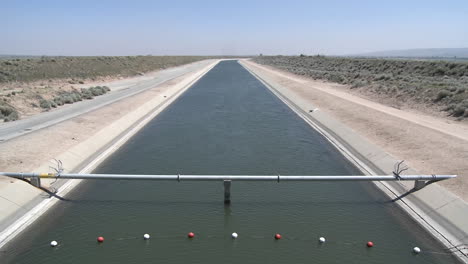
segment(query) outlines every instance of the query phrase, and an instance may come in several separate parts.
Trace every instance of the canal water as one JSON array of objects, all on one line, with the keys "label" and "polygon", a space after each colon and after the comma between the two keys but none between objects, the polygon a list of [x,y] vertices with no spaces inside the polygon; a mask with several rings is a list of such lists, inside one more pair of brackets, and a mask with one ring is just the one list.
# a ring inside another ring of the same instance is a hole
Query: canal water
[{"label": "canal water", "polygon": [[[223,182],[88,181],[80,186],[0,253],[2,263],[269,263],[456,263],[454,257],[445,253],[441,245],[390,202],[369,183],[336,182],[332,183],[301,182],[256,182],[232,183],[232,204],[226,207],[223,202]],[[150,174],[210,174],[355,175],[360,173],[316,132],[290,110],[236,61],[224,61],[211,70],[175,102],[146,126],[126,144],[97,168],[95,173]],[[411,252],[416,245],[424,251],[417,256]],[[51,248],[48,243],[53,240],[59,241],[59,247]],[[101,245],[96,242],[97,236],[104,236],[106,240]],[[317,244],[320,235],[327,239],[326,244]],[[147,242],[141,238],[145,232],[152,236]],[[374,241],[375,247],[366,248],[366,241]],[[194,232],[196,236],[192,240],[187,238],[187,232]],[[276,232],[284,236],[280,241],[273,238]],[[237,232],[240,236],[234,240],[230,237],[232,232]]]}]

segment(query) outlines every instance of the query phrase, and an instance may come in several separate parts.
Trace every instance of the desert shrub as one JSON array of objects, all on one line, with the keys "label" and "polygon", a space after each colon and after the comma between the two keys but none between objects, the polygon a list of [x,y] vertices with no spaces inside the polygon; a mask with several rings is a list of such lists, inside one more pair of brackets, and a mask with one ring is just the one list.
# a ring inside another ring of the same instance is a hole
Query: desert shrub
[{"label": "desert shrub", "polygon": [[451,110],[451,114],[456,117],[466,117],[465,114],[468,110],[468,99],[464,99],[464,100],[454,106]]},{"label": "desert shrub", "polygon": [[104,86],[95,86],[97,87],[83,88],[79,90],[75,90],[68,92],[61,92],[52,99],[54,100],[49,101],[50,105],[50,107],[54,107],[60,106],[64,104],[71,104],[79,101],[92,99],[94,96],[98,96],[106,93],[111,90],[108,87]]},{"label": "desert shrub", "polygon": [[379,74],[375,76],[374,79],[376,81],[386,81],[391,79],[392,77],[392,75],[388,74]]},{"label": "desert shrub", "polygon": [[4,122],[8,122],[17,120],[19,119],[19,115],[17,111],[12,112],[10,115],[9,115],[5,117],[4,118]]},{"label": "desert shrub", "polygon": [[456,90],[456,94],[461,94],[465,92],[466,90],[466,88],[464,87],[460,87]]},{"label": "desert shrub", "polygon": [[63,94],[65,95],[61,95],[63,103],[66,104],[71,104],[75,102],[73,96],[69,94]]},{"label": "desert shrub", "polygon": [[19,117],[19,115],[15,108],[7,104],[2,102],[1,104],[0,102],[0,118],[5,122],[13,121],[18,119]]},{"label": "desert shrub", "polygon": [[[457,91],[457,87],[456,87],[453,86],[447,89],[451,92],[456,92]],[[439,85],[443,86],[445,84],[442,83]]]},{"label": "desert shrub", "polygon": [[465,106],[459,105],[456,107],[455,108],[452,113],[453,116],[458,117],[463,116],[465,112],[465,110],[468,110],[468,108],[463,107]]},{"label": "desert shrub", "polygon": [[440,67],[439,67],[435,69],[433,73],[433,75],[438,76],[440,76],[445,75],[446,71],[444,68]]},{"label": "desert shrub", "polygon": [[100,87],[98,86],[94,87],[90,87],[89,90],[93,96],[97,96],[102,95],[102,91]]},{"label": "desert shrub", "polygon": [[57,96],[55,97],[54,97],[53,101],[57,106],[61,106],[65,103],[64,102],[61,96]]},{"label": "desert shrub", "polygon": [[437,102],[441,100],[450,95],[452,94],[450,92],[446,90],[443,90],[439,92],[436,97],[434,101]]},{"label": "desert shrub", "polygon": [[47,110],[51,108],[51,105],[49,101],[45,99],[41,99],[39,102],[39,106],[44,109],[48,109]]},{"label": "desert shrub", "polygon": [[89,90],[93,96],[97,96],[102,95],[106,93],[111,90],[106,86],[94,86],[96,87],[91,87],[87,90]]},{"label": "desert shrub", "polygon": [[72,92],[68,95],[72,98],[73,102],[75,102],[82,101],[82,97],[80,92],[76,91]]},{"label": "desert shrub", "polygon": [[327,78],[329,81],[339,83],[344,83],[345,79],[341,74],[335,73],[330,73]]},{"label": "desert shrub", "polygon": [[94,96],[93,96],[92,92],[88,89],[82,89],[81,91],[82,99],[87,99],[85,100],[93,99]]},{"label": "desert shrub", "polygon": [[103,94],[106,92],[100,87],[102,86],[97,86],[93,87],[90,87],[89,89],[91,93],[95,96],[98,96]]},{"label": "desert shrub", "polygon": [[352,84],[351,88],[353,89],[355,88],[359,88],[367,85],[369,84],[365,81],[361,81],[357,80],[359,81],[353,81]]}]

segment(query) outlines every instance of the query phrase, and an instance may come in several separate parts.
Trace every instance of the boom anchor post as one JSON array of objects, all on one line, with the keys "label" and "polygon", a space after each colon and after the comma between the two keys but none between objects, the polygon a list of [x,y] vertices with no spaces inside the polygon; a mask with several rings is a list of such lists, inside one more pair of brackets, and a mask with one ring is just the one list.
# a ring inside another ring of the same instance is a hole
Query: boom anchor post
[{"label": "boom anchor post", "polygon": [[41,181],[40,177],[31,177],[30,180],[30,184],[38,188],[41,188]]},{"label": "boom anchor post", "polygon": [[414,186],[413,189],[414,190],[416,191],[421,189],[425,187],[430,184],[440,181],[440,179],[438,179],[436,175],[432,175],[433,179],[427,180],[415,180]]},{"label": "boom anchor post", "polygon": [[419,190],[423,188],[427,185],[427,182],[424,180],[416,180],[414,181],[414,185],[413,189],[415,190]]},{"label": "boom anchor post", "polygon": [[224,203],[226,204],[230,204],[231,200],[230,195],[231,197],[231,180],[225,180],[223,181],[224,187]]}]

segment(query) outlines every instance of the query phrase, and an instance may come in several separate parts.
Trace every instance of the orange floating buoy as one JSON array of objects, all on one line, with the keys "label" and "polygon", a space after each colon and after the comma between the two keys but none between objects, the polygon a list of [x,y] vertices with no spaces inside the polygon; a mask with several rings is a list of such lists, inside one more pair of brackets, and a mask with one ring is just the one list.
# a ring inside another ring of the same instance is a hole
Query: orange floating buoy
[{"label": "orange floating buoy", "polygon": [[195,234],[193,232],[189,232],[188,235],[189,238],[194,238]]},{"label": "orange floating buoy", "polygon": [[375,244],[371,241],[370,241],[368,242],[367,243],[367,247],[373,247],[374,245]]},{"label": "orange floating buoy", "polygon": [[281,239],[282,238],[281,234],[275,234],[274,238],[277,240]]},{"label": "orange floating buoy", "polygon": [[104,237],[101,236],[97,238],[97,241],[100,243],[104,242]]}]

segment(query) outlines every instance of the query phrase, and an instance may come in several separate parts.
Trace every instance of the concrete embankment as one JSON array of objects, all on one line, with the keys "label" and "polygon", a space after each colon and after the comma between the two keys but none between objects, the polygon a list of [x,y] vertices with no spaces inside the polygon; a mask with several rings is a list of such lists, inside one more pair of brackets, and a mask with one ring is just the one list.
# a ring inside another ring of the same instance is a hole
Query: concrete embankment
[{"label": "concrete embankment", "polygon": [[[243,60],[241,64],[264,83],[268,88],[301,117],[324,136],[365,174],[370,175],[391,175],[397,161],[406,157],[393,157],[383,149],[377,146],[332,116],[333,112],[328,112],[318,109],[314,101],[308,99],[294,89],[296,85],[308,85],[301,80],[293,81],[297,83],[291,84],[291,77],[287,82],[283,73],[261,66],[250,61]],[[465,201],[448,190],[435,183],[415,192],[408,193],[414,187],[413,183],[395,182],[375,182],[376,186],[393,200],[416,221],[424,227],[448,248],[448,252],[452,252],[468,264],[468,251],[466,247],[468,240],[468,205]],[[405,174],[419,174],[415,169],[409,169]],[[306,87],[310,90],[314,90],[314,87]],[[319,99],[320,94],[313,94]],[[359,118],[365,118],[364,114]]]},{"label": "concrete embankment", "polygon": [[[136,95],[72,119],[2,143],[0,149],[5,154],[0,161],[3,171],[22,171],[45,172],[51,171],[51,166],[55,166],[55,159],[63,162],[65,171],[85,173],[90,172],[104,159],[123,144],[134,134],[175,100],[195,82],[217,64],[220,60],[215,60],[194,71]],[[0,247],[3,246],[60,200],[55,197],[62,197],[79,184],[79,180],[61,181],[42,181],[42,185],[45,190],[49,190],[49,194],[43,190],[32,186],[24,181],[0,177],[0,211]]]}]

